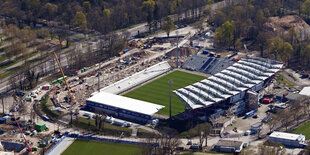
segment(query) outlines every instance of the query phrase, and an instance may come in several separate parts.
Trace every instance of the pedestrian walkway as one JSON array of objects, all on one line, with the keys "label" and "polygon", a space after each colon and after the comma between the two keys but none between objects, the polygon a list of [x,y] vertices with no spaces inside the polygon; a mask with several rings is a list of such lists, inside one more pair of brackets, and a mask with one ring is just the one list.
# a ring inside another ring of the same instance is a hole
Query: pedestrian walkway
[{"label": "pedestrian walkway", "polygon": [[75,140],[75,139],[70,137],[66,137],[62,139],[61,140],[61,141],[57,143],[55,147],[51,148],[53,149],[51,150],[46,154],[49,155],[59,155],[67,149]]}]

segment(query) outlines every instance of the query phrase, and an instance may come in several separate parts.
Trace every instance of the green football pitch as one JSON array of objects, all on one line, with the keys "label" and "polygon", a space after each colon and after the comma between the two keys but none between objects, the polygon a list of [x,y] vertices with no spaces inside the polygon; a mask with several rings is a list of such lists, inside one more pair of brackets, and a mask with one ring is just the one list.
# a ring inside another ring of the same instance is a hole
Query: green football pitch
[{"label": "green football pitch", "polygon": [[306,140],[309,140],[310,138],[310,122],[308,122],[300,126],[296,129],[292,132],[294,133],[299,134],[302,134],[306,136]]},{"label": "green football pitch", "polygon": [[102,142],[83,140],[76,140],[61,154],[64,155],[137,155],[142,154],[142,150],[141,146],[137,145],[123,144],[106,142]]},{"label": "green football pitch", "polygon": [[[181,88],[199,81],[206,78],[205,76],[198,75],[176,70],[148,83],[129,92],[124,94],[124,96],[149,102],[157,104],[163,105],[166,107],[165,108],[159,111],[158,114],[167,115],[169,115],[169,86],[168,81],[171,80],[173,81],[172,88],[174,90]],[[171,102],[172,110],[172,115],[176,115],[179,113],[183,112],[185,107],[181,100],[172,92],[172,104]]]}]

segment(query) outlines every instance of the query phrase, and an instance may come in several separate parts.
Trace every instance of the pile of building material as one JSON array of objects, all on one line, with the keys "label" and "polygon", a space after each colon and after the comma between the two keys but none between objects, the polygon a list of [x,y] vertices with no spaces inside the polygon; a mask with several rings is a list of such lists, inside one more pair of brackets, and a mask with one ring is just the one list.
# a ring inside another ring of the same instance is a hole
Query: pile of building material
[{"label": "pile of building material", "polygon": [[296,15],[288,15],[290,16],[285,16],[281,18],[279,17],[272,17],[268,18],[268,20],[265,24],[266,30],[270,32],[272,32],[273,35],[278,36],[286,35],[288,32],[290,28],[294,28],[297,33],[298,37],[297,38],[302,41],[310,37],[310,26],[300,17]]},{"label": "pile of building material", "polygon": [[[181,57],[184,56],[189,56],[196,53],[195,52],[195,51],[189,47],[183,47],[185,48],[180,48],[178,49],[179,51],[178,55]],[[170,52],[166,54],[166,56],[171,57],[176,57],[177,55],[177,49],[175,49]]]}]

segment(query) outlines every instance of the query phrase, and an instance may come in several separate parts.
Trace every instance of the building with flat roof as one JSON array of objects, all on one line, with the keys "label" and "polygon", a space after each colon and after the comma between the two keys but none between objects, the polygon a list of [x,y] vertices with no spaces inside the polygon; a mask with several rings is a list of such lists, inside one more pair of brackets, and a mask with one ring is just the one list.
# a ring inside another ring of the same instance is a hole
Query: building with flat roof
[{"label": "building with flat roof", "polygon": [[300,95],[309,96],[310,98],[310,87],[304,87],[299,93]]},{"label": "building with flat roof", "polygon": [[302,148],[306,146],[307,144],[305,140],[305,135],[300,134],[296,134],[281,132],[275,131],[269,135],[269,141],[274,142],[280,143],[286,146],[293,147],[300,147]]},{"label": "building with flat roof", "polygon": [[152,116],[157,112],[165,107],[165,106],[155,104],[148,102],[143,101],[130,98],[113,94],[104,92],[100,92],[95,94],[91,97],[86,100],[86,104],[87,108],[96,113],[103,113],[114,117],[119,118],[126,120],[130,120],[143,123],[147,123],[151,121],[153,118]]},{"label": "building with flat roof", "polygon": [[244,144],[242,141],[228,140],[219,140],[217,144],[214,146],[214,150],[220,152],[227,152],[232,153],[237,152],[235,153],[240,152],[241,152],[242,149]]}]

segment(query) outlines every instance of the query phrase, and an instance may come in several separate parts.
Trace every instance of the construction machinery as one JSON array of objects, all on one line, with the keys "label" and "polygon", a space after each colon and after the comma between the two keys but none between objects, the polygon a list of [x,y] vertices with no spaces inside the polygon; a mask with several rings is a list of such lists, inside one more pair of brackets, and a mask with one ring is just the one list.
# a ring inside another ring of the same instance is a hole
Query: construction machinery
[{"label": "construction machinery", "polygon": [[69,98],[68,97],[69,104],[73,103],[70,89],[66,79],[66,76],[65,76],[60,63],[58,58],[55,52],[54,51],[54,56],[56,60],[60,70],[62,74],[62,76],[63,78],[68,92]]},{"label": "construction machinery", "polygon": [[22,129],[19,124],[12,110],[11,112],[18,127],[23,137],[27,147],[27,149],[30,153],[32,150],[32,149],[29,145],[25,136]]}]

